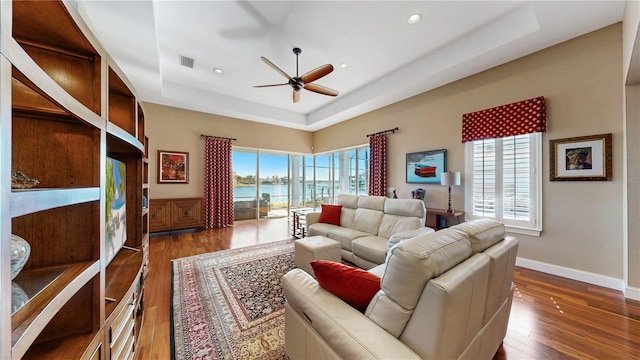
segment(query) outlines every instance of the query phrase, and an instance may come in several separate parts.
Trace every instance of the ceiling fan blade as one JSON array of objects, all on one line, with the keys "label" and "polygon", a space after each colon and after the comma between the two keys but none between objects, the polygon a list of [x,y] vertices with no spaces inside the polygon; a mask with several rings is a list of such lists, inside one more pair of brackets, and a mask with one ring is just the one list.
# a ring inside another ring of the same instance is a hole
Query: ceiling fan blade
[{"label": "ceiling fan blade", "polygon": [[325,64],[313,70],[308,72],[301,76],[302,81],[306,84],[310,83],[327,75],[332,72],[334,68],[331,64]]},{"label": "ceiling fan blade", "polygon": [[300,93],[297,91],[293,90],[293,103],[297,103],[300,99]]},{"label": "ceiling fan blade", "polygon": [[292,77],[282,70],[281,69],[266,58],[265,57],[261,57],[262,61],[281,74],[285,77],[290,80],[292,80]]},{"label": "ceiling fan blade", "polygon": [[306,84],[305,83],[304,88],[310,91],[325,95],[332,96],[336,96],[340,93],[338,91],[327,87],[316,84]]},{"label": "ceiling fan blade", "polygon": [[280,86],[289,85],[289,83],[284,83],[280,84],[276,84],[262,85],[257,85],[253,86],[254,88],[271,87]]}]

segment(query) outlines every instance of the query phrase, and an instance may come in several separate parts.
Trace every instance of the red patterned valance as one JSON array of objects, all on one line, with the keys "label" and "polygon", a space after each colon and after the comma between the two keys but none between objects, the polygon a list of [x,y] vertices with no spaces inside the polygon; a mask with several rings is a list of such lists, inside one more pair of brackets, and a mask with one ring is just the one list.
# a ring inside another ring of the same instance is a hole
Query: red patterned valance
[{"label": "red patterned valance", "polygon": [[462,118],[462,142],[519,135],[537,132],[546,132],[546,110],[544,96],[535,98],[471,113],[464,114]]}]

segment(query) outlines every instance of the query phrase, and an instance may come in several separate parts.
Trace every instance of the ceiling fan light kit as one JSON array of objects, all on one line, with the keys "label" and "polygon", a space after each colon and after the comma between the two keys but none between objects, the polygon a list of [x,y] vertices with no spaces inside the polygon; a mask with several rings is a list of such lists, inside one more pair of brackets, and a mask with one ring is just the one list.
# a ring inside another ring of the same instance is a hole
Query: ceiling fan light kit
[{"label": "ceiling fan light kit", "polygon": [[318,84],[313,84],[311,83],[331,73],[334,69],[331,64],[325,64],[300,76],[299,73],[298,58],[302,51],[299,47],[293,48],[293,52],[296,56],[296,76],[294,77],[289,75],[265,57],[261,57],[262,61],[278,72],[288,79],[287,83],[264,85],[257,85],[256,88],[263,87],[269,87],[289,85],[293,90],[293,102],[296,103],[300,100],[300,90],[304,89],[324,95],[332,96],[336,97],[339,93],[338,91]]}]

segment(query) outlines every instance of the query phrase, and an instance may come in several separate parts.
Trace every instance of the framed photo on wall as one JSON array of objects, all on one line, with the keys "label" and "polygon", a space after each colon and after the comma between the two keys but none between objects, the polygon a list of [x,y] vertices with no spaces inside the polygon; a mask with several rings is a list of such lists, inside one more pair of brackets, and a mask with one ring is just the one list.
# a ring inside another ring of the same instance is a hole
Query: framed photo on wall
[{"label": "framed photo on wall", "polygon": [[406,153],[406,183],[427,183],[440,184],[441,180],[441,173],[446,172],[446,149],[441,149],[437,150],[434,150],[410,153]]},{"label": "framed photo on wall", "polygon": [[187,184],[189,181],[189,153],[187,152],[172,151],[158,150],[158,183],[176,183]]},{"label": "framed photo on wall", "polygon": [[612,181],[612,133],[596,135],[550,140],[550,181]]}]

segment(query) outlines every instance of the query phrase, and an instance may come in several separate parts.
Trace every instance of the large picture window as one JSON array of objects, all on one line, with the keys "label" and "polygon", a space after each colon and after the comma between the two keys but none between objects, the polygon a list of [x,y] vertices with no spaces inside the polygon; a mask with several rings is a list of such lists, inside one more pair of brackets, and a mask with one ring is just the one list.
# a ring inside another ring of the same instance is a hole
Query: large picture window
[{"label": "large picture window", "polygon": [[465,143],[466,161],[465,210],[469,218],[492,218],[503,222],[510,232],[520,233],[538,236],[542,230],[541,211],[541,133],[532,133],[523,135],[511,136],[502,138],[471,141]]},{"label": "large picture window", "polygon": [[281,217],[288,216],[290,210],[305,208],[319,208],[321,204],[335,203],[337,195],[341,193],[364,195],[368,194],[369,145],[335,152],[313,155],[291,154],[235,147],[232,156],[234,199],[234,220]]}]

